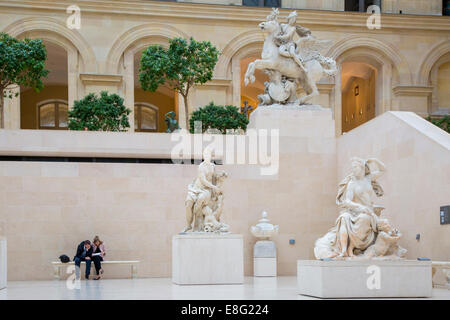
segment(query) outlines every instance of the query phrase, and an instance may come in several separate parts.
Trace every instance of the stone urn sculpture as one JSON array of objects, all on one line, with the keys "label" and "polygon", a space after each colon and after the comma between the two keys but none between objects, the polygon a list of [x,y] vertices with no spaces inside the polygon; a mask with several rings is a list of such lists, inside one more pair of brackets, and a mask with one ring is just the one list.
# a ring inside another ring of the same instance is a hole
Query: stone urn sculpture
[{"label": "stone urn sculpture", "polygon": [[278,225],[274,226],[273,224],[269,223],[269,221],[267,218],[267,212],[263,211],[261,215],[262,217],[259,221],[259,222],[256,226],[252,226],[250,230],[253,236],[260,239],[261,240],[267,240],[274,235],[278,234]]},{"label": "stone urn sculpture", "polygon": [[278,234],[278,225],[275,226],[268,221],[267,214],[264,210],[261,215],[262,217],[257,225],[250,228],[251,233],[258,239],[254,246],[254,277],[273,277],[277,275],[277,256],[275,243],[269,239],[273,236]]}]

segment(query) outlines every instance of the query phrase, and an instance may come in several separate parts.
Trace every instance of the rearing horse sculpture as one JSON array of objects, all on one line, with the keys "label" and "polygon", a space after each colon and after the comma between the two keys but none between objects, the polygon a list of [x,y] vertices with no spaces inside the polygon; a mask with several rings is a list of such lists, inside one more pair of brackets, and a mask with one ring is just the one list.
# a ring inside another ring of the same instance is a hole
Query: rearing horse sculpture
[{"label": "rearing horse sculpture", "polygon": [[[245,86],[255,81],[254,71],[257,69],[265,70],[270,76],[270,80],[266,85],[266,93],[263,97],[259,97],[262,104],[281,103],[281,104],[292,103],[299,105],[305,104],[315,96],[319,94],[316,83],[324,76],[333,76],[336,72],[336,64],[333,59],[324,57],[320,54],[319,50],[329,45],[328,41],[317,40],[307,28],[295,26],[297,35],[299,39],[292,44],[296,49],[293,57],[288,54],[284,54],[280,48],[280,37],[283,33],[282,28],[277,20],[278,13],[278,9],[273,9],[272,14],[268,16],[266,21],[258,24],[262,31],[267,32],[262,53],[262,59],[258,59],[249,64],[244,80]],[[302,87],[305,91],[306,95],[298,99],[295,90],[291,90],[293,85]],[[279,81],[280,77],[284,80]],[[295,11],[293,16],[296,17]]]}]

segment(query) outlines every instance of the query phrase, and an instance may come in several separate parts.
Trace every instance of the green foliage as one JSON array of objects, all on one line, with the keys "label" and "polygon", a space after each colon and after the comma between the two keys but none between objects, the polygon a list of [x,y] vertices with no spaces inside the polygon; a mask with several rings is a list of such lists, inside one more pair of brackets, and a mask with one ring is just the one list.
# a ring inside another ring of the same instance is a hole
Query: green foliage
[{"label": "green foliage", "polygon": [[69,122],[68,126],[70,130],[107,131],[126,131],[130,126],[128,119],[128,115],[132,112],[123,105],[124,100],[118,94],[109,94],[105,91],[102,91],[99,98],[96,94],[91,93],[81,100],[74,102],[74,106],[72,110],[69,110]]},{"label": "green foliage", "polygon": [[159,85],[166,84],[181,93],[184,94],[188,88],[195,84],[202,84],[212,79],[213,71],[218,59],[218,50],[208,41],[197,42],[192,38],[188,41],[181,38],[175,38],[168,41],[170,42],[168,50],[159,45],[153,45],[148,47],[143,53],[141,59],[139,79],[143,90],[156,91]]},{"label": "green foliage", "polygon": [[[44,87],[41,78],[48,76],[49,71],[45,69],[45,62],[47,58],[47,53],[45,47],[40,39],[31,40],[29,39],[20,40],[10,36],[5,33],[0,33],[0,119],[1,117],[0,127],[3,127],[4,120],[3,113],[3,104],[4,98],[12,98],[13,94],[12,90],[6,90],[7,87],[14,84],[21,85],[33,88],[38,92]],[[14,96],[19,96],[16,92]]]},{"label": "green foliage", "polygon": [[448,133],[450,133],[450,116],[448,115],[445,116],[441,118],[432,120],[430,117],[427,117],[428,122],[429,121],[440,128]]},{"label": "green foliage", "polygon": [[189,90],[196,84],[202,84],[212,79],[214,69],[218,60],[219,50],[208,41],[197,41],[192,38],[189,41],[181,38],[174,38],[169,41],[169,47],[167,50],[159,45],[153,45],[148,47],[143,53],[141,58],[139,79],[142,89],[154,92],[160,85],[164,85],[178,92],[183,96],[184,100],[186,115],[186,123],[188,120],[188,98]]},{"label": "green foliage", "polygon": [[[41,78],[46,77],[50,71],[45,69],[45,62],[47,58],[47,53],[45,47],[40,39],[31,40],[29,39],[20,40],[12,37],[5,33],[0,33],[0,91],[12,84],[16,84],[31,87],[38,91],[43,90],[43,84]],[[5,97],[12,98],[11,94],[6,94]]]},{"label": "green foliage", "polygon": [[202,121],[202,133],[209,129],[216,129],[220,130],[224,135],[227,129],[241,129],[245,131],[249,122],[249,121],[244,115],[240,113],[238,108],[234,106],[230,105],[223,106],[215,105],[212,101],[210,104],[199,109],[193,112],[190,121],[190,132],[194,134],[194,121]]}]

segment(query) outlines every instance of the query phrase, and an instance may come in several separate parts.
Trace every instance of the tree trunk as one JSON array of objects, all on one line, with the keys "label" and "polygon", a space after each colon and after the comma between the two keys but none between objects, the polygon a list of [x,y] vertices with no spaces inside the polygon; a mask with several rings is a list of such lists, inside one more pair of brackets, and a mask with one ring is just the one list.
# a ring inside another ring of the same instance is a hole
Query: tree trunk
[{"label": "tree trunk", "polygon": [[2,89],[0,92],[0,119],[1,117],[0,124],[0,129],[3,129],[4,127],[4,92]]},{"label": "tree trunk", "polygon": [[190,130],[189,119],[189,113],[188,98],[187,94],[185,95],[183,95],[184,100],[185,112],[186,129],[189,131]]}]

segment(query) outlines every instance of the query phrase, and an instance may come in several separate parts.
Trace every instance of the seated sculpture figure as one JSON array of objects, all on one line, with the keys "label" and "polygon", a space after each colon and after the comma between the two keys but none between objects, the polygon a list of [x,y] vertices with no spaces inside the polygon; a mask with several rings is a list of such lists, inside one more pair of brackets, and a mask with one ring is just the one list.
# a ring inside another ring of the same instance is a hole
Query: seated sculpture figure
[{"label": "seated sculpture figure", "polygon": [[357,255],[361,258],[385,257],[389,256],[404,257],[406,253],[405,249],[398,247],[397,242],[400,238],[399,232],[392,229],[386,220],[379,217],[377,208],[371,200],[373,192],[380,198],[383,194],[383,190],[376,180],[385,170],[384,164],[376,159],[365,160],[358,158],[351,159],[352,167],[352,172],[340,183],[336,202],[341,210],[333,228],[325,235],[317,240],[315,244],[314,252],[317,259],[331,258],[342,259],[351,259]]},{"label": "seated sculpture figure", "polygon": [[220,218],[223,210],[223,196],[222,185],[227,175],[225,172],[215,172],[215,164],[211,162],[211,150],[207,147],[204,152],[204,161],[198,166],[198,176],[188,187],[188,192],[185,203],[186,207],[186,226],[182,232],[192,231],[193,232],[227,232],[228,226],[220,222]]}]

